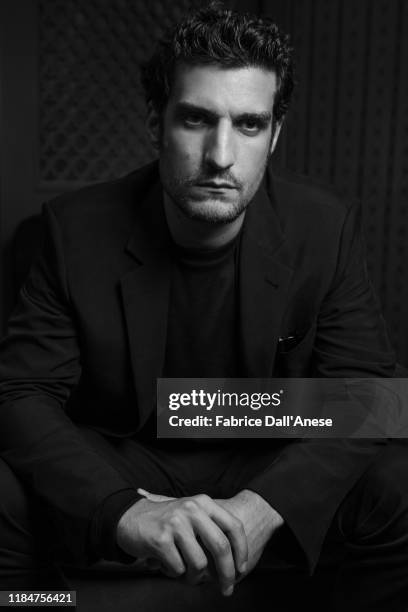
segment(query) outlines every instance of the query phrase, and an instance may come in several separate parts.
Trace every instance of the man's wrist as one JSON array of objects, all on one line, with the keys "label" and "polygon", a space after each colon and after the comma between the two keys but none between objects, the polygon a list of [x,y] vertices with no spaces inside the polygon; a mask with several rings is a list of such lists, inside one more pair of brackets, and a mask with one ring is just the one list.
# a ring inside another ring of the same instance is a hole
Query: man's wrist
[{"label": "man's wrist", "polygon": [[242,507],[246,506],[251,508],[251,511],[256,512],[259,517],[262,517],[262,522],[270,526],[271,536],[273,532],[284,524],[284,519],[263,497],[254,491],[249,489],[243,489],[232,498]]},{"label": "man's wrist", "polygon": [[[121,515],[116,524],[115,532],[116,544],[123,552],[126,548],[126,543],[129,537],[129,533],[133,531],[136,525],[135,516],[139,507],[142,511],[144,505],[146,505],[147,501],[145,497],[139,496],[133,503],[129,505]],[[135,509],[136,505],[138,509]]]}]

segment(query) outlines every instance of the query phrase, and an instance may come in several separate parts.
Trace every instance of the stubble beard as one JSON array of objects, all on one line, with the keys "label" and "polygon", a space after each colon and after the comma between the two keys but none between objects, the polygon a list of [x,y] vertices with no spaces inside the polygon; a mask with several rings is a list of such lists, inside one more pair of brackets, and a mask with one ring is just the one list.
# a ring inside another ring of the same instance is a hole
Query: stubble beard
[{"label": "stubble beard", "polygon": [[[191,194],[191,188],[201,180],[197,177],[180,179],[175,177],[168,181],[163,181],[163,188],[169,198],[186,217],[190,219],[204,222],[212,225],[219,224],[226,224],[235,221],[246,209],[252,200],[262,181],[270,156],[268,155],[263,165],[262,171],[259,175],[258,178],[246,193],[243,184],[235,181],[236,189],[236,199],[218,197],[194,198]],[[206,180],[226,178],[214,175],[210,177],[206,177]]]},{"label": "stubble beard", "polygon": [[200,199],[192,198],[189,194],[189,186],[183,181],[178,182],[173,181],[170,185],[164,185],[164,189],[166,193],[181,212],[189,219],[200,221],[213,225],[218,224],[226,224],[232,222],[239,217],[249,204],[250,198],[241,198],[239,191],[235,200],[228,199],[223,201],[221,197],[210,198],[210,197]]}]

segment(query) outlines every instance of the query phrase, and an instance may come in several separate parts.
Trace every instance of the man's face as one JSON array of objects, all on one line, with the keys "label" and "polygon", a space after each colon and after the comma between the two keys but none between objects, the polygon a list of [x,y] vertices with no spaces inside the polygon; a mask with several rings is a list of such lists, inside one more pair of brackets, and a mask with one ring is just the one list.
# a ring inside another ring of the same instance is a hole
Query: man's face
[{"label": "man's face", "polygon": [[276,144],[279,128],[272,135],[272,113],[274,97],[276,90],[276,78],[274,73],[257,67],[227,69],[216,66],[195,66],[181,65],[177,69],[170,97],[162,117],[160,141],[160,172],[164,190],[171,199],[188,217],[212,223],[224,223],[235,220],[251,201],[262,179],[269,156]]}]

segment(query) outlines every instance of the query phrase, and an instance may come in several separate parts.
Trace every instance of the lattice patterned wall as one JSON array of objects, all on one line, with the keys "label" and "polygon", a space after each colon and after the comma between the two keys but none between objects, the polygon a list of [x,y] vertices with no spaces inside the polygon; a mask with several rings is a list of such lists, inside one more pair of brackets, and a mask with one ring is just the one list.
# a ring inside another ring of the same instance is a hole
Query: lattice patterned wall
[{"label": "lattice patterned wall", "polygon": [[404,0],[265,0],[259,4],[262,12],[275,18],[291,35],[296,51],[299,83],[292,110],[289,114],[278,163],[336,186],[348,196],[362,199],[370,273],[381,299],[384,311],[400,361],[408,365],[408,84],[408,3]]},{"label": "lattice patterned wall", "polygon": [[200,0],[178,0],[170,2],[163,0],[39,0],[39,28],[40,160],[40,180],[48,185],[94,181],[118,176],[152,159],[153,153],[144,127],[145,107],[139,79],[138,65],[150,56],[155,38],[191,6],[201,5]]}]

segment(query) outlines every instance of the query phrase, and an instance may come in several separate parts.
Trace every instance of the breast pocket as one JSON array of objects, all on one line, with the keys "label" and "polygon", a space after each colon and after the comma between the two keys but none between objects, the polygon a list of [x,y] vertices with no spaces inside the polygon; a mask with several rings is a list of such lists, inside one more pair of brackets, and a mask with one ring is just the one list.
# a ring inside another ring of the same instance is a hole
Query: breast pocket
[{"label": "breast pocket", "polygon": [[311,375],[312,369],[312,361],[313,349],[316,332],[316,321],[311,326],[302,332],[298,332],[292,336],[296,342],[287,342],[291,339],[291,334],[280,339],[277,349],[274,370],[274,376],[279,377],[306,377]]}]

